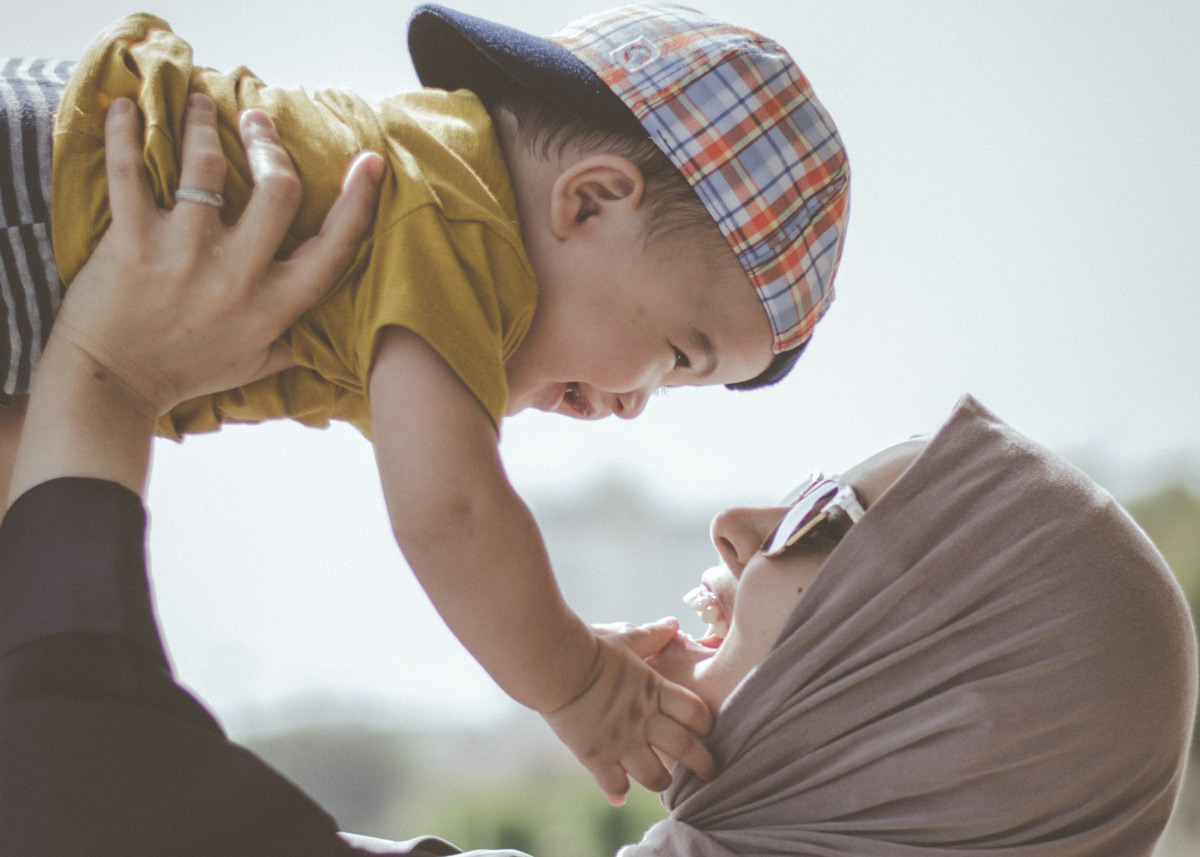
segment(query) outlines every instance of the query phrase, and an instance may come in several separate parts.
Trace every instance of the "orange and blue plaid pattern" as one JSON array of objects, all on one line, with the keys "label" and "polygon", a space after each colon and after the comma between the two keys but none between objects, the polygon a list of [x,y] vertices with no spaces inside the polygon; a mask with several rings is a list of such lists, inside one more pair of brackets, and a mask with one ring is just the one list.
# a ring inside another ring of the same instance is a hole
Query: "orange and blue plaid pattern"
[{"label": "orange and blue plaid pattern", "polygon": [[726,237],[762,300],[773,327],[775,353],[787,352],[805,342],[834,297],[833,282],[843,247],[849,204],[849,164],[835,124],[786,50],[769,39],[678,5],[628,5],[576,21],[550,38],[583,62],[631,109],[648,133],[689,181]]}]

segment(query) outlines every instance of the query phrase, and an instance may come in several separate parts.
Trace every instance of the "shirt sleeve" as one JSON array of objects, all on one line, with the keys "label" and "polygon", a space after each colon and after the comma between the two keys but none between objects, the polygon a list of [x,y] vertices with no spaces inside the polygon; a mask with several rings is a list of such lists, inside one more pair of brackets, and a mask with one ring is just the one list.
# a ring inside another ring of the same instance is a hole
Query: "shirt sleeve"
[{"label": "shirt sleeve", "polygon": [[421,336],[434,348],[479,401],[496,425],[504,414],[508,393],[503,365],[516,327],[522,336],[533,308],[504,302],[503,284],[514,279],[512,253],[493,237],[488,227],[477,223],[447,222],[433,207],[420,208],[377,239],[372,249],[373,259],[358,296],[354,360],[365,380],[370,371],[383,329],[391,325],[404,326]]},{"label": "shirt sleeve", "polygon": [[146,518],[139,496],[112,482],[70,476],[36,485],[17,500],[0,526],[0,759],[0,826],[4,831],[4,852],[30,857],[85,853],[99,857],[150,853],[164,857],[209,854],[249,857],[283,853],[297,857],[331,857],[354,853],[336,834],[335,821],[299,789],[245,749],[229,741],[206,709],[174,680],[159,640],[148,590],[143,547]]},{"label": "shirt sleeve", "polygon": [[151,609],[144,554],[145,514],[140,498],[123,486],[104,480],[68,476],[41,483],[19,497],[0,524],[0,654],[11,652],[40,638],[69,633],[92,633],[122,636],[137,644],[165,667],[166,659]]}]

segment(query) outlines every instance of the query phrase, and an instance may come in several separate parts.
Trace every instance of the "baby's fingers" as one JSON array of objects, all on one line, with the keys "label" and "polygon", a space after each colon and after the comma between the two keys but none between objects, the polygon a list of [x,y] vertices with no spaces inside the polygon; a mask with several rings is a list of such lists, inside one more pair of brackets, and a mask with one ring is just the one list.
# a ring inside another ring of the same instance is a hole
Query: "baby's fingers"
[{"label": "baby's fingers", "polygon": [[655,622],[639,625],[626,622],[620,623],[594,624],[590,626],[593,633],[598,637],[606,638],[609,642],[626,648],[643,661],[660,653],[675,637],[679,628],[679,621],[673,617],[666,617]]},{"label": "baby's fingers", "polygon": [[663,679],[659,696],[659,709],[664,715],[699,737],[707,736],[712,727],[712,713],[706,704],[693,692],[679,685]]},{"label": "baby's fingers", "polygon": [[625,770],[632,779],[651,791],[660,792],[668,787],[671,782],[671,775],[658,757],[648,745],[638,750],[627,754],[622,760],[622,764]]},{"label": "baby's fingers", "polygon": [[587,766],[597,784],[605,795],[606,799],[611,806],[618,807],[623,805],[625,801],[625,795],[628,791],[630,786],[628,778],[622,767],[614,763],[594,763]]},{"label": "baby's fingers", "polygon": [[624,636],[625,643],[636,656],[643,660],[658,655],[675,637],[679,629],[679,621],[673,617],[667,617],[652,623],[639,626]]},{"label": "baby's fingers", "polygon": [[[653,748],[662,754],[675,760],[706,780],[712,779],[717,773],[716,763],[711,753],[697,735],[668,717],[658,717],[653,720],[648,728],[648,738]],[[661,791],[665,786],[654,790]],[[637,780],[646,784],[643,780]]]}]

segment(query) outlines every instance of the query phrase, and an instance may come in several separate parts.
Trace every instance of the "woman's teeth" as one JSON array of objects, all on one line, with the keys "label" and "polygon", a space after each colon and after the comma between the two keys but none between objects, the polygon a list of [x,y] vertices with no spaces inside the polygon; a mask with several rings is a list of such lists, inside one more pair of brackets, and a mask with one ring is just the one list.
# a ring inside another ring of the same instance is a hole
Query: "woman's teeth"
[{"label": "woman's teeth", "polygon": [[685,603],[696,611],[702,621],[707,624],[706,637],[715,637],[722,640],[727,636],[729,629],[729,623],[724,617],[721,607],[714,593],[707,586],[702,584],[686,594],[683,599]]}]

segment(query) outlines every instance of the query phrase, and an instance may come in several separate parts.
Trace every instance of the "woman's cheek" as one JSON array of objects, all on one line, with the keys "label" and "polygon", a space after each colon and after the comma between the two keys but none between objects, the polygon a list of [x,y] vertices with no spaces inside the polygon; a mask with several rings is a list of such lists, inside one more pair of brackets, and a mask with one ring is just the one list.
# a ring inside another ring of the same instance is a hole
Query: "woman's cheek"
[{"label": "woman's cheek", "polygon": [[749,563],[743,572],[737,592],[733,623],[735,630],[739,627],[746,640],[760,650],[764,644],[768,647],[762,656],[773,646],[800,600],[804,591],[814,580],[828,552],[816,552],[802,553],[798,551],[794,556],[786,554],[777,560]]},{"label": "woman's cheek", "polygon": [[743,585],[739,590],[729,641],[736,637],[738,645],[760,661],[770,652],[799,601],[802,589],[791,581],[775,577],[769,580],[762,579],[748,581],[743,577]]}]

